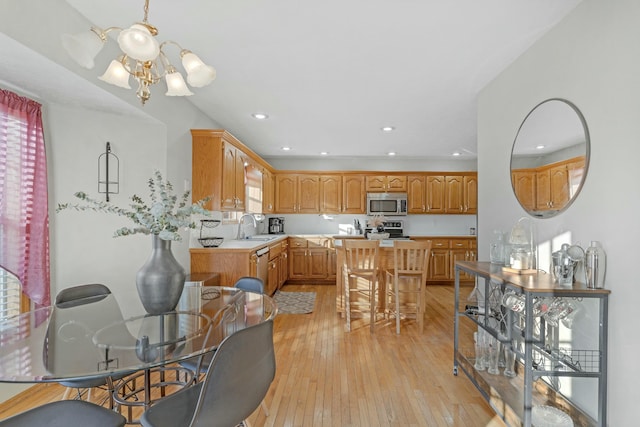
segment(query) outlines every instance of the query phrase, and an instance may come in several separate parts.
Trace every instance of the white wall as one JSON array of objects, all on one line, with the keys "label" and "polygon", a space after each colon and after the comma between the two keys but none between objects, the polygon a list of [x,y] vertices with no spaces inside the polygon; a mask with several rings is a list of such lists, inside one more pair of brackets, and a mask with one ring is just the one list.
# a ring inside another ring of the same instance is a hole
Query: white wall
[{"label": "white wall", "polygon": [[635,247],[640,238],[640,231],[637,218],[640,206],[635,176],[640,150],[640,25],[640,3],[636,0],[586,0],[483,90],[478,99],[479,245],[479,259],[489,259],[488,249],[495,229],[508,230],[524,212],[513,195],[509,177],[509,159],[512,143],[521,121],[532,108],[546,98],[561,97],[573,102],[584,114],[591,136],[591,158],[584,188],[575,202],[566,212],[555,218],[535,221],[540,242],[568,232],[572,241],[587,245],[590,240],[600,240],[608,254],[606,286],[611,292],[609,309],[608,426],[635,426],[640,392],[637,385],[640,381],[640,369],[637,361],[640,350],[640,333],[638,329],[637,304],[640,299],[640,288],[637,284],[637,254]]}]

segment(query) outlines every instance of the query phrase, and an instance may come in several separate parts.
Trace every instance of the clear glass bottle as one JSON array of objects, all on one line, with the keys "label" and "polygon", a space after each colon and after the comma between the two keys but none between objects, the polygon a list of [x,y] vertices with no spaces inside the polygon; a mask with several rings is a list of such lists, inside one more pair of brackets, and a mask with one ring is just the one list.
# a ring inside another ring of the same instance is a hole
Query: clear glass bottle
[{"label": "clear glass bottle", "polygon": [[504,236],[502,232],[498,230],[494,231],[495,238],[494,242],[490,245],[490,262],[493,264],[497,264],[501,265],[504,264],[504,242],[503,238]]},{"label": "clear glass bottle", "polygon": [[587,248],[585,257],[586,259],[586,283],[588,288],[603,288],[605,279],[606,269],[606,254],[598,241],[591,241],[591,245]]}]

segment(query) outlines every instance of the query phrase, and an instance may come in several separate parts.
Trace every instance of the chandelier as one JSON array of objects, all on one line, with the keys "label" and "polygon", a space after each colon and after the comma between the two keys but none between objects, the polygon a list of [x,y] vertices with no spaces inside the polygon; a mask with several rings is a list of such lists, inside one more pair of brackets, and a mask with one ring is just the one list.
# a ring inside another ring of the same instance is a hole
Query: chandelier
[{"label": "chandelier", "polygon": [[206,64],[195,54],[172,41],[157,42],[158,29],[148,22],[149,0],[145,0],[143,21],[132,24],[129,28],[111,27],[104,29],[93,27],[88,31],[73,35],[67,34],[62,35],[62,46],[78,64],[90,70],[94,67],[94,59],[107,41],[107,34],[112,31],[119,31],[117,42],[123,54],[112,60],[106,71],[99,79],[119,87],[130,89],[129,81],[132,76],[137,81],[138,87],[135,93],[144,105],[151,95],[150,87],[164,78],[167,86],[166,96],[188,96],[193,95],[180,72],[171,64],[164,50],[169,45],[174,45],[179,49],[183,67],[187,73],[187,81],[191,87],[202,87],[211,83],[217,75],[214,68]]}]

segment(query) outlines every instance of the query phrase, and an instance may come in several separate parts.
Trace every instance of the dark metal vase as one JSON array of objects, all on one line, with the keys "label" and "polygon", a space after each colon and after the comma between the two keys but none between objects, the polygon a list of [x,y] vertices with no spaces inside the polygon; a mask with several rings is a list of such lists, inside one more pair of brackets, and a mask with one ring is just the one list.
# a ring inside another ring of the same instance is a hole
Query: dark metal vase
[{"label": "dark metal vase", "polygon": [[182,293],[186,276],[185,271],[172,254],[170,240],[162,240],[156,235],[152,235],[152,252],[150,257],[138,272],[136,278],[136,286],[141,301],[146,311],[150,314],[158,314],[174,310],[178,303]]}]

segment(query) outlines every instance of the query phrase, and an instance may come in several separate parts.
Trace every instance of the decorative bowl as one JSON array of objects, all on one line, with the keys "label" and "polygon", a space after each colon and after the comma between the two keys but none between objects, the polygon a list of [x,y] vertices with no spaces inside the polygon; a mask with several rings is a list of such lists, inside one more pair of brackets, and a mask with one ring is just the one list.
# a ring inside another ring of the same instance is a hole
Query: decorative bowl
[{"label": "decorative bowl", "polygon": [[223,237],[209,237],[207,238],[199,238],[198,240],[202,246],[206,248],[217,247],[223,243],[224,239]]},{"label": "decorative bowl", "polygon": [[369,233],[367,237],[368,239],[373,240],[379,240],[388,239],[390,235],[389,233],[385,232],[381,233]]}]

